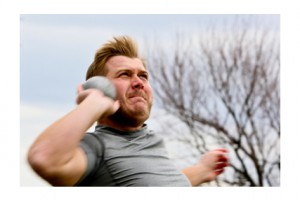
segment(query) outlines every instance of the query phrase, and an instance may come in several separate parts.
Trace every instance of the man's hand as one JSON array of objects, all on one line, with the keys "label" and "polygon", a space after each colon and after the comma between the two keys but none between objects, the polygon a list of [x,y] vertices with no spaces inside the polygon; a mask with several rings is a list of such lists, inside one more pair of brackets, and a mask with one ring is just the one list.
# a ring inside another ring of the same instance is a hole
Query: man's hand
[{"label": "man's hand", "polygon": [[105,110],[102,116],[101,117],[109,116],[110,115],[114,113],[119,109],[120,105],[118,100],[116,101],[104,95],[100,90],[96,89],[86,89],[86,91],[83,87],[83,85],[79,85],[77,88],[77,96],[76,103],[79,104],[83,102],[86,98],[93,98],[95,102],[95,106],[100,105]]},{"label": "man's hand", "polygon": [[203,182],[208,182],[213,180],[219,175],[224,172],[224,168],[229,165],[229,160],[226,154],[228,152],[227,149],[222,149],[224,148],[220,149],[216,149],[208,152],[203,155],[199,163],[198,162],[199,167],[203,168],[203,173],[204,171],[203,178]]},{"label": "man's hand", "polygon": [[220,149],[216,149],[205,153],[197,164],[187,168],[183,169],[183,173],[187,176],[193,186],[196,186],[202,184],[202,183],[207,182],[214,180],[217,176],[224,172],[224,168],[229,165],[229,159],[227,156],[228,149],[221,148]]}]

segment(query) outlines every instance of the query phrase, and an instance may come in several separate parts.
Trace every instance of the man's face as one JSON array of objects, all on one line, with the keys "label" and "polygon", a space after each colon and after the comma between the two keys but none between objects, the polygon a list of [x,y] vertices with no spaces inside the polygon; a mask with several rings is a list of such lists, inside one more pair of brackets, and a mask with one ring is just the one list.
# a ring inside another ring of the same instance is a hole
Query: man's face
[{"label": "man's face", "polygon": [[117,98],[120,102],[120,108],[118,112],[124,116],[131,119],[144,122],[149,116],[153,100],[152,95],[152,90],[148,80],[148,73],[145,68],[141,60],[137,58],[131,58],[124,56],[114,56],[107,61],[106,66],[108,72],[106,76],[113,82],[116,87],[117,93]]}]

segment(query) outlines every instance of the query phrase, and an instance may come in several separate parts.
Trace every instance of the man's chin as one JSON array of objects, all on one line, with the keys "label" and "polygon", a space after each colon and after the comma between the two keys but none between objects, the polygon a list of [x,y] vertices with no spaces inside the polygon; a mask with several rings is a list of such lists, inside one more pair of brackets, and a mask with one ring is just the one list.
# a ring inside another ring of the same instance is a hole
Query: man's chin
[{"label": "man's chin", "polygon": [[141,126],[149,117],[150,112],[143,109],[141,110],[127,110],[125,111],[121,109],[119,109],[116,113],[108,117],[110,121],[112,121],[116,122],[120,125],[128,126],[135,127]]},{"label": "man's chin", "polygon": [[146,105],[141,105],[135,104],[135,106],[127,110],[123,110],[123,109],[118,110],[116,114],[121,114],[122,116],[123,117],[130,118],[134,119],[135,118],[138,120],[144,120],[148,119],[150,113],[148,107],[144,106]]}]

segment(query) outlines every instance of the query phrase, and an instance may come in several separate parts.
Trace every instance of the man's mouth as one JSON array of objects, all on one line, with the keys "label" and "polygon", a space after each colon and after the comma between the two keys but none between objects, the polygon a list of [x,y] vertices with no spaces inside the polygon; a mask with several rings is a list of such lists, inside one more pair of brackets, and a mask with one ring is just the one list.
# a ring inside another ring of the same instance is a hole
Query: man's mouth
[{"label": "man's mouth", "polygon": [[132,96],[134,97],[130,97],[130,99],[140,99],[145,100],[143,97],[139,96]]},{"label": "man's mouth", "polygon": [[141,102],[139,101],[146,102],[146,98],[144,94],[142,93],[138,93],[140,94],[135,94],[129,95],[129,99],[130,99],[135,102]]},{"label": "man's mouth", "polygon": [[142,93],[136,93],[128,96],[130,97],[128,98],[141,98],[145,100],[146,100],[146,98],[144,94]]}]

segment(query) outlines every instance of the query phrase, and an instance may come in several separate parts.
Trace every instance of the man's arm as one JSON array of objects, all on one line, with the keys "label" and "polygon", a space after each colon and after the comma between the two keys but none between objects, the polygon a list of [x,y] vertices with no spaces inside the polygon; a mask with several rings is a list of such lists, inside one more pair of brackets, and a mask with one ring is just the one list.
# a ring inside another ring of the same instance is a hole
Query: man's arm
[{"label": "man's arm", "polygon": [[188,178],[193,186],[197,186],[203,183],[211,181],[215,179],[219,174],[223,173],[225,167],[228,166],[228,157],[226,156],[227,150],[225,149],[217,149],[208,152],[202,156],[202,159],[196,164],[192,166],[186,168],[181,171],[188,177]]},{"label": "man's arm", "polygon": [[44,131],[41,134],[32,145],[28,153],[28,162],[39,175],[53,185],[63,185],[67,186],[75,184],[85,172],[87,165],[87,159],[85,154],[79,146],[80,141],[83,137],[89,127],[102,116],[114,113],[119,107],[118,102],[115,102],[109,98],[104,96],[103,93],[95,89],[83,90],[82,86],[78,87],[77,107],[69,113],[51,125]]}]

